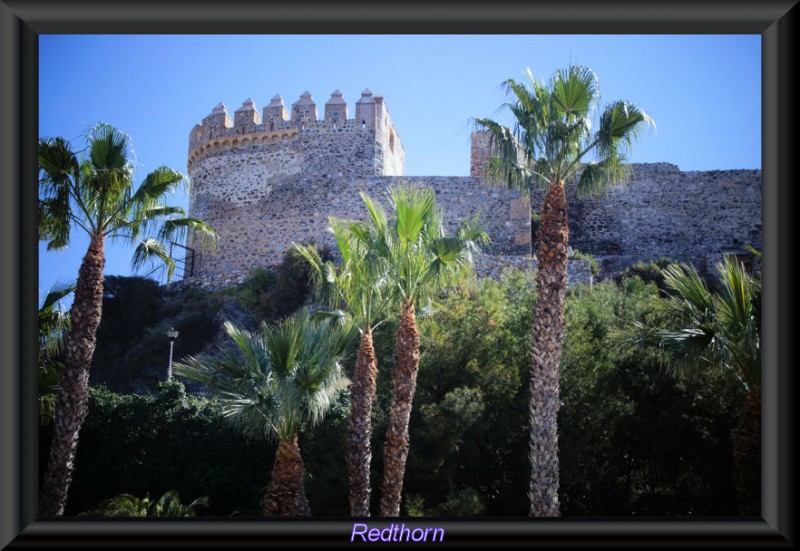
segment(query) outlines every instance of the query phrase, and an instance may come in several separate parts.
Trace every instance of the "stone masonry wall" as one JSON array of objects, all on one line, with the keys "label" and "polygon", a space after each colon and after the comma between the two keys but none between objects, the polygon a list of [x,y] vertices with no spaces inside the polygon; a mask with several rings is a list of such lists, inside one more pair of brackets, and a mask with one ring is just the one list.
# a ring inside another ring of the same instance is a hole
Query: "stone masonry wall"
[{"label": "stone masonry wall", "polygon": [[[405,153],[382,97],[365,90],[355,105],[354,119],[348,119],[348,108],[339,91],[332,93],[321,120],[311,94],[306,92],[292,106],[291,120],[280,96],[273,97],[261,116],[250,98],[231,117],[222,103],[190,133],[188,170],[191,177],[190,214],[206,220],[221,235],[215,254],[204,253],[197,266],[196,283],[219,287],[241,282],[251,268],[276,265],[293,242],[334,246],[326,227],[329,215],[349,219],[364,217],[365,210],[358,192],[365,192],[388,207],[386,199],[388,187],[402,183],[433,187],[450,233],[464,219],[478,215],[493,240],[491,251],[480,260],[477,271],[495,278],[507,265],[532,268],[530,210],[540,211],[542,192],[537,190],[528,197],[485,184],[485,168],[490,158],[485,134],[474,133],[470,159],[471,177],[403,177]],[[603,268],[603,276],[613,275],[635,261],[664,257],[692,263],[707,274],[725,253],[741,253],[745,244],[761,249],[761,183],[759,170],[683,172],[674,164],[635,164],[630,182],[599,197],[578,197],[571,185],[568,190],[571,247],[596,256]],[[570,263],[570,281],[592,283],[588,268],[574,261]]]},{"label": "stone masonry wall", "polygon": [[[219,285],[238,281],[250,269],[278,264],[293,242],[301,243],[312,242],[319,246],[335,247],[333,236],[327,230],[328,216],[351,219],[366,217],[366,211],[359,194],[364,191],[390,211],[387,200],[388,188],[400,184],[432,187],[435,192],[436,202],[446,213],[445,226],[451,234],[462,220],[478,216],[493,239],[492,250],[497,253],[530,254],[530,224],[528,204],[515,192],[487,187],[470,178],[376,176],[369,178],[311,178],[299,174],[260,181],[260,174],[251,178],[253,189],[249,194],[240,183],[227,193],[220,192],[229,186],[217,186],[214,193],[197,193],[193,203],[193,215],[202,216],[220,235],[219,243],[215,254],[204,254],[197,269],[202,280],[219,280]],[[238,175],[238,171],[233,168],[231,174]]]},{"label": "stone masonry wall", "polygon": [[[602,197],[578,196],[574,189],[568,188],[570,244],[578,250],[592,254],[600,261],[605,275],[610,275],[639,260],[653,259],[666,256],[674,260],[693,263],[698,270],[709,274],[726,253],[742,253],[746,244],[761,250],[762,242],[761,217],[761,176],[759,170],[739,170],[682,172],[677,166],[665,163],[634,164],[632,177],[624,186],[609,191]],[[533,193],[532,202],[535,211],[539,211],[542,193]]]}]

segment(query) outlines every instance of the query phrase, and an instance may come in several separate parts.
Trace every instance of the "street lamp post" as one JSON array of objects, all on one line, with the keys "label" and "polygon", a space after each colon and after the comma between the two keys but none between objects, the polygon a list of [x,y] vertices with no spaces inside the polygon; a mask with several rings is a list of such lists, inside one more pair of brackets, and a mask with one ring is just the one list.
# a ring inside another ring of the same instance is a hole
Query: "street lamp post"
[{"label": "street lamp post", "polygon": [[172,377],[172,366],[173,350],[174,340],[178,337],[179,333],[172,327],[166,332],[170,342],[170,347],[169,362],[167,376],[167,381],[170,381]]}]

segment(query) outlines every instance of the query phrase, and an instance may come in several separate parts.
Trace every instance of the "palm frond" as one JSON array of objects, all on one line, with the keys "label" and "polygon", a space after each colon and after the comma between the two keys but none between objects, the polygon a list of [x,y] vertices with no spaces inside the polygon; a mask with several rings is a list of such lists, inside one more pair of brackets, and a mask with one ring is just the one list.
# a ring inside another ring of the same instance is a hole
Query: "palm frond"
[{"label": "palm frond", "polygon": [[[377,290],[385,299],[392,297],[395,303],[411,300],[416,302],[434,289],[438,289],[455,280],[456,276],[480,249],[480,244],[488,241],[488,237],[479,227],[477,220],[469,220],[457,231],[455,236],[448,237],[442,224],[442,217],[435,204],[432,190],[410,186],[406,187],[396,186],[390,190],[395,216],[390,224],[390,230],[380,235],[375,232],[372,240],[363,251],[363,256],[369,260],[364,266],[372,266],[370,276],[382,285]],[[390,304],[386,299],[383,304]]]},{"label": "palm frond", "polygon": [[61,300],[65,298],[75,290],[75,282],[70,282],[56,281],[45,296],[39,308],[40,314],[52,312]]},{"label": "palm frond", "polygon": [[75,287],[74,283],[56,282],[44,298],[38,310],[39,358],[38,366],[39,384],[39,393],[55,392],[60,378],[58,357],[63,352],[65,343],[70,327],[70,321],[69,312],[62,310],[59,306],[61,301],[74,291]]},{"label": "palm frond", "polygon": [[167,197],[169,193],[175,190],[178,185],[185,182],[185,175],[166,166],[162,166],[148,174],[130,198],[133,205],[140,205],[143,207],[150,207],[161,204]]},{"label": "palm frond", "polygon": [[594,161],[583,165],[581,174],[578,179],[577,186],[579,193],[592,196],[599,196],[606,192],[612,187],[618,183],[627,181],[631,173],[631,169],[629,164],[625,163],[625,157],[619,152],[612,152],[611,155],[598,161]]},{"label": "palm frond", "polygon": [[158,234],[158,239],[164,242],[173,241],[185,241],[190,235],[195,243],[199,244],[203,250],[214,251],[218,238],[218,234],[205,222],[199,218],[191,217],[165,219]]},{"label": "palm frond", "polygon": [[677,373],[684,374],[700,369],[722,369],[747,390],[759,388],[761,375],[760,352],[760,327],[758,311],[760,307],[759,283],[737,261],[726,259],[718,265],[722,290],[719,294],[711,292],[693,267],[681,264],[671,265],[664,269],[668,297],[654,299],[654,311],[663,322],[657,326],[636,322],[618,336],[620,342],[631,345],[657,347],[665,352],[663,365],[672,367]]},{"label": "palm frond", "polygon": [[[536,182],[546,187],[554,182],[568,182],[583,167],[583,171],[578,181],[580,191],[598,193],[610,185],[622,181],[629,175],[625,162],[631,145],[643,127],[655,125],[649,115],[631,103],[620,101],[610,104],[600,116],[600,126],[592,137],[592,121],[599,97],[598,78],[590,68],[579,66],[570,66],[555,72],[546,85],[538,82],[528,69],[529,83],[523,84],[511,79],[505,82],[505,86],[509,101],[502,106],[514,116],[513,130],[485,117],[473,119],[477,127],[487,132],[489,137],[490,160],[487,169],[487,175],[491,183],[500,183],[526,191]],[[594,153],[595,162],[585,165],[584,156]]]},{"label": "palm frond", "polygon": [[343,325],[339,322],[312,321],[307,311],[303,311],[271,327],[263,323],[260,332],[251,332],[240,329],[229,323],[224,324],[226,331],[236,345],[236,354],[221,351],[213,356],[188,357],[174,366],[175,374],[205,385],[219,398],[224,418],[247,434],[258,437],[275,436],[281,439],[293,435],[304,421],[314,423],[320,420],[329,407],[331,396],[341,384],[340,361],[356,334],[352,325]]},{"label": "palm frond", "polygon": [[82,187],[84,204],[92,206],[92,210],[96,212],[101,226],[105,225],[107,217],[118,210],[130,196],[134,171],[133,154],[130,137],[119,129],[107,123],[99,123],[89,130],[87,138],[88,142],[88,157],[82,165]]},{"label": "palm frond", "polygon": [[241,376],[257,379],[269,375],[270,360],[267,350],[268,344],[265,340],[263,332],[251,332],[238,327],[229,321],[225,321],[223,325],[225,332],[233,341],[236,345],[239,353],[243,358],[241,365]]},{"label": "palm frond", "polygon": [[491,236],[485,231],[485,227],[479,215],[463,220],[459,225],[455,233],[456,237],[466,244],[472,253],[476,253],[480,252],[491,245]]},{"label": "palm frond", "polygon": [[413,186],[395,186],[390,189],[390,200],[395,214],[394,233],[404,245],[416,242],[425,228],[433,223],[434,211],[434,195],[432,189]]},{"label": "palm frond", "polygon": [[705,323],[713,317],[715,308],[713,295],[695,269],[688,265],[679,263],[667,266],[663,271],[665,285],[668,290],[669,298],[660,304],[664,305],[663,310],[679,323],[691,320],[696,323]]},{"label": "palm frond", "polygon": [[132,517],[184,517],[195,516],[194,508],[200,506],[208,506],[208,498],[204,496],[196,499],[190,505],[185,505],[180,502],[180,494],[174,490],[169,490],[156,501],[153,501],[147,492],[144,498],[138,498],[130,494],[122,494],[103,501],[94,509],[80,515],[83,516]]},{"label": "palm frond", "polygon": [[69,241],[71,225],[73,216],[71,203],[72,199],[73,187],[79,175],[79,163],[68,142],[62,138],[40,139],[38,150],[39,174],[39,194],[38,223],[39,239],[48,241],[48,250],[57,250],[66,247]]},{"label": "palm frond", "polygon": [[375,203],[367,194],[361,192],[360,195],[368,211],[372,225],[375,227],[378,232],[382,232],[386,231],[387,225],[387,218],[385,210],[380,205]]},{"label": "palm frond", "polygon": [[68,141],[61,137],[40,139],[38,147],[39,179],[39,195],[47,197],[56,194],[63,188],[68,187],[75,179],[79,171],[79,162]]},{"label": "palm frond", "polygon": [[56,393],[51,393],[41,394],[38,395],[39,409],[39,414],[40,424],[43,425],[49,424],[55,420],[55,413]]},{"label": "palm frond", "polygon": [[524,192],[530,190],[532,183],[531,176],[540,176],[531,171],[526,155],[527,150],[522,150],[516,137],[511,130],[492,120],[483,118],[475,118],[474,122],[477,128],[488,133],[489,151],[491,156],[487,169],[487,177],[490,183],[497,185],[503,185],[513,189],[518,189]]},{"label": "palm frond", "polygon": [[655,123],[649,115],[635,105],[625,101],[619,100],[607,105],[601,116],[600,123],[596,136],[597,158],[604,159],[620,155],[626,156],[633,142],[645,127],[655,127]]},{"label": "palm frond", "polygon": [[595,73],[587,67],[577,66],[569,66],[568,68],[557,70],[550,82],[553,104],[559,114],[568,120],[587,117],[599,95],[598,79]]},{"label": "palm frond", "polygon": [[93,167],[99,170],[109,171],[126,170],[130,168],[132,155],[131,138],[126,134],[112,125],[100,122],[88,131],[89,153],[88,157]]},{"label": "palm frond", "polygon": [[143,241],[140,241],[134,251],[131,262],[132,270],[137,271],[151,266],[156,262],[161,262],[167,267],[167,280],[170,281],[174,275],[175,267],[175,263],[163,243],[152,238],[148,238]]}]

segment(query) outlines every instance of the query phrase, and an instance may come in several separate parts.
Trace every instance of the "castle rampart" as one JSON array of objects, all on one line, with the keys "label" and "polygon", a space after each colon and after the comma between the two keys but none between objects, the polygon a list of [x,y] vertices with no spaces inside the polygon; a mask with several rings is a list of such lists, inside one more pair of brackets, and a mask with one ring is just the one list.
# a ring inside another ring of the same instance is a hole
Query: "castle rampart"
[{"label": "castle rampart", "polygon": [[[664,163],[632,164],[632,175],[628,182],[598,197],[578,195],[574,188],[568,188],[570,243],[573,247],[596,256],[606,274],[613,274],[638,261],[665,257],[692,264],[705,275],[714,273],[715,266],[725,254],[743,254],[747,245],[762,250],[761,211],[761,170],[682,171],[675,165]],[[532,195],[534,210],[538,212],[541,204],[541,191]]]},{"label": "castle rampart", "polygon": [[[693,264],[701,272],[709,274],[724,255],[746,253],[745,246],[751,246],[760,250],[762,245],[761,216],[761,170],[681,171],[678,166],[666,163],[631,164],[631,174],[627,182],[596,197],[577,194],[574,186],[567,187],[570,245],[597,258],[606,274],[613,274],[638,261],[665,257]],[[487,165],[491,157],[489,140],[485,131],[472,134],[470,169],[472,178],[485,178]],[[543,194],[540,188],[530,194],[534,211],[539,212]]]},{"label": "castle rampart", "polygon": [[[204,219],[221,235],[216,253],[203,256],[194,280],[217,287],[241,281],[250,269],[278,264],[292,242],[335,245],[327,227],[328,216],[352,219],[363,216],[364,208],[358,193],[363,191],[385,204],[388,187],[405,183],[433,187],[451,232],[461,220],[478,215],[492,238],[491,259],[483,260],[478,272],[496,275],[504,265],[531,266],[530,204],[538,213],[542,192],[534,191],[529,199],[514,191],[488,185],[484,174],[491,155],[485,134],[473,133],[470,160],[471,177],[404,177],[404,150],[383,98],[365,90],[355,105],[353,120],[340,91],[336,90],[325,104],[321,121],[312,95],[306,91],[291,107],[291,117],[280,96],[273,97],[260,116],[254,100],[248,98],[232,117],[221,103],[191,132],[188,167],[191,180],[190,214]],[[681,172],[674,164],[633,164],[631,181],[601,197],[580,197],[569,189],[570,245],[598,257],[607,276],[635,261],[663,257],[694,263],[702,271],[710,271],[725,253],[741,253],[745,244],[761,248],[761,187],[759,170]],[[586,266],[576,264],[570,276],[574,281],[589,281]]]}]

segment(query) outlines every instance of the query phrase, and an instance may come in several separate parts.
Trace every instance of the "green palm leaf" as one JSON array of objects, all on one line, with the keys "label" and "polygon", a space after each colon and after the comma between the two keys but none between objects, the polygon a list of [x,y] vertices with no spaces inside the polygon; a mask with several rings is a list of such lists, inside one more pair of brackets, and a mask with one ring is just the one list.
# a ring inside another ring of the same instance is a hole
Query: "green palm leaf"
[{"label": "green palm leaf", "polygon": [[722,290],[719,294],[711,292],[695,270],[690,266],[678,264],[664,268],[665,282],[669,296],[654,301],[654,309],[665,321],[663,328],[638,322],[616,336],[620,342],[642,346],[656,346],[668,353],[665,364],[681,374],[690,374],[695,371],[712,368],[722,368],[747,390],[760,388],[761,369],[760,364],[760,321],[757,313],[760,307],[760,286],[758,280],[748,273],[740,263],[726,258],[718,267]]},{"label": "green palm leaf", "polygon": [[315,424],[321,420],[330,405],[331,397],[343,383],[340,363],[348,351],[355,336],[352,327],[326,321],[318,322],[313,320],[305,310],[273,326],[263,324],[259,332],[245,331],[228,322],[224,326],[235,347],[235,353],[221,351],[217,354],[189,357],[174,365],[175,374],[207,386],[220,400],[224,417],[247,434],[258,437],[276,436],[281,441],[291,438],[303,423]]},{"label": "green palm leaf", "polygon": [[599,95],[598,79],[594,72],[587,67],[571,66],[565,69],[558,70],[553,77],[550,87],[552,91],[553,104],[560,115],[570,119],[574,117],[585,117],[589,112],[593,103]]},{"label": "green palm leaf", "polygon": [[401,186],[403,187],[391,187],[390,192],[391,203],[395,211],[395,234],[403,245],[408,245],[417,242],[423,230],[431,221],[433,214],[434,197],[432,189]]}]

